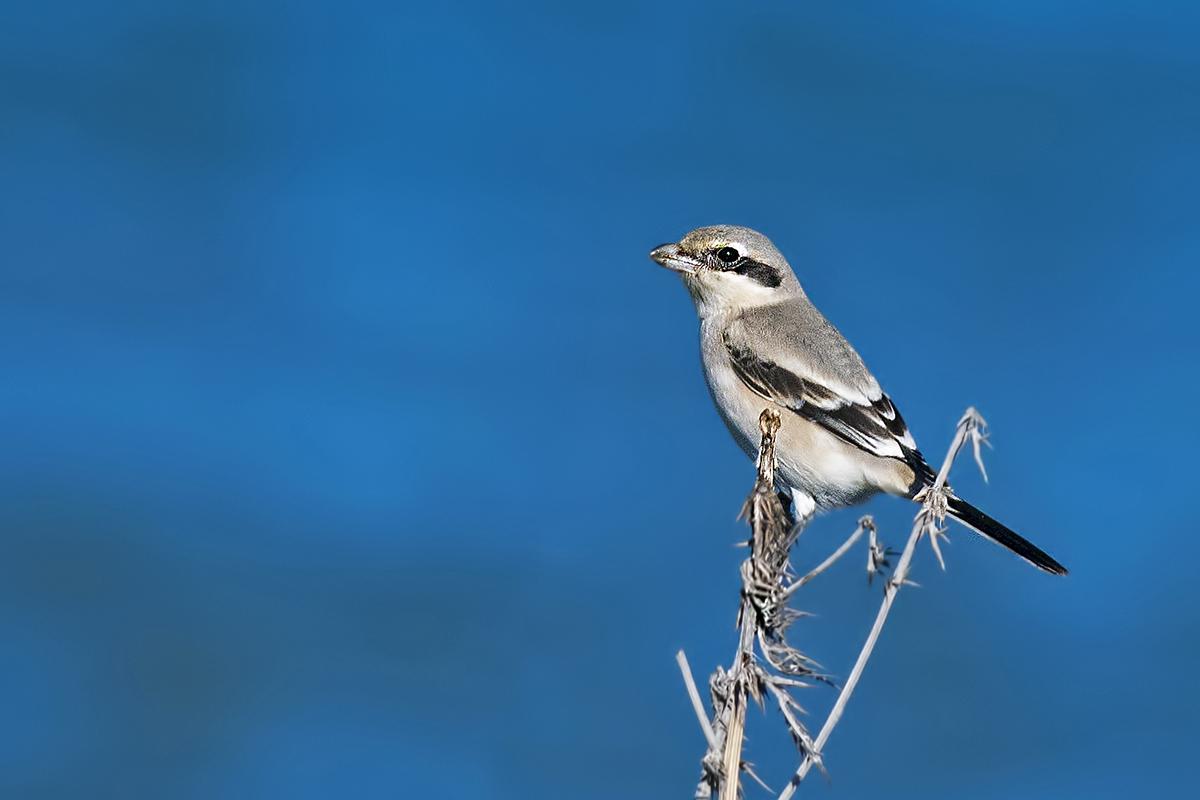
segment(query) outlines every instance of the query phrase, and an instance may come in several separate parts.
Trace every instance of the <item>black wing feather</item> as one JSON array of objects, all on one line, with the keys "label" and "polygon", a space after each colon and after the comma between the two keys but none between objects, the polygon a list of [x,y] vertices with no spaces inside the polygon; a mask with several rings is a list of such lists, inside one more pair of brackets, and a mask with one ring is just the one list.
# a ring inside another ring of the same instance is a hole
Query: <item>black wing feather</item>
[{"label": "black wing feather", "polygon": [[898,457],[893,453],[880,452],[880,445],[895,443],[904,451],[913,451],[904,440],[911,440],[906,423],[885,393],[868,405],[857,404],[819,383],[803,379],[791,371],[769,360],[760,358],[747,348],[734,345],[727,337],[725,343],[735,373],[746,386],[764,398],[784,406],[806,419],[820,425],[850,444],[882,457]]}]

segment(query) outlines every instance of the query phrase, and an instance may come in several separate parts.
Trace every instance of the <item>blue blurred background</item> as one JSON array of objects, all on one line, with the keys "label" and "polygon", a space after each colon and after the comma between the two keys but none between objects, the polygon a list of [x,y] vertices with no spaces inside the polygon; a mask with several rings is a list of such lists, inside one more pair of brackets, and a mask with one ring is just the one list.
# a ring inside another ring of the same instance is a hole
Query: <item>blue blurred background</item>
[{"label": "blue blurred background", "polygon": [[[701,678],[732,655],[742,528],[734,519],[754,474],[711,408],[699,370],[694,313],[679,280],[646,259],[648,249],[700,225],[728,222],[760,228],[784,250],[817,304],[853,343],[897,402],[930,459],[941,459],[962,409],[975,404],[993,427],[989,485],[964,461],[955,487],[1070,566],[1068,579],[1052,578],[958,529],[943,573],[925,546],[846,717],[825,751],[831,784],[814,774],[801,797],[1192,797],[1200,774],[1200,618],[1195,569],[1200,174],[1200,11],[1189,3],[642,3],[120,2],[49,0],[0,8],[0,797],[23,798],[690,798],[704,746],[672,657],[683,646]],[[801,594],[793,640],[837,676],[846,676],[881,596],[863,577],[863,547]],[[778,715],[751,713],[747,755],[777,790],[797,762]],[[800,541],[798,567],[812,565],[854,528],[859,510],[823,516]],[[890,545],[902,545],[915,508],[887,497],[869,505]],[[818,687],[801,695],[818,728],[834,692]]]}]

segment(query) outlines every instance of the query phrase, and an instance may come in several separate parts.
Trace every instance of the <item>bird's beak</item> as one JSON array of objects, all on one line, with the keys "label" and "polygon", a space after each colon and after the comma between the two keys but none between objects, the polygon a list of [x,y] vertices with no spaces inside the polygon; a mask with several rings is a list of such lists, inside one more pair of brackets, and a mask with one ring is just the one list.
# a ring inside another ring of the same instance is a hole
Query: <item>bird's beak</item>
[{"label": "bird's beak", "polygon": [[677,243],[667,243],[655,248],[649,253],[649,257],[662,266],[677,272],[689,274],[694,274],[699,266],[699,262],[688,256],[682,254]]}]

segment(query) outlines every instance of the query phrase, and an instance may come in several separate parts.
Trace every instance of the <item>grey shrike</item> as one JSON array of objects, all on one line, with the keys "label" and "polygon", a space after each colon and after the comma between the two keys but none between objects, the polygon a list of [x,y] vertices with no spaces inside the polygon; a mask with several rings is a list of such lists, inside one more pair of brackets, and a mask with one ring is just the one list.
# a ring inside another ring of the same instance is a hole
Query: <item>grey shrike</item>
[{"label": "grey shrike", "polygon": [[[700,337],[704,376],[718,411],[737,443],[752,458],[758,457],[759,415],[767,404],[781,412],[782,424],[777,436],[778,478],[789,487],[797,519],[807,519],[819,510],[859,504],[880,491],[914,500],[937,477],[920,453],[902,417],[852,347],[810,302],[786,260],[765,236],[747,228],[717,225],[691,231],[680,242],[661,245],[648,254],[654,261],[680,274],[693,300],[700,320]],[[948,498],[949,514],[984,537],[998,543],[1045,571],[1064,575],[1068,570],[1035,545],[951,493]]]}]

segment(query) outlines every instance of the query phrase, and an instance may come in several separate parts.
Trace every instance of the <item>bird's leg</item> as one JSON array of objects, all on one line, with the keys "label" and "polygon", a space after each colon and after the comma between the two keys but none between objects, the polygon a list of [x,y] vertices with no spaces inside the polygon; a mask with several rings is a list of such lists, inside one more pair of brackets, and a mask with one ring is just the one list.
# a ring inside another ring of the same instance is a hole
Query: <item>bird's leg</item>
[{"label": "bird's leg", "polygon": [[791,493],[786,489],[780,489],[775,492],[783,508],[787,529],[789,530],[796,525],[796,519],[793,508],[793,499]]}]

